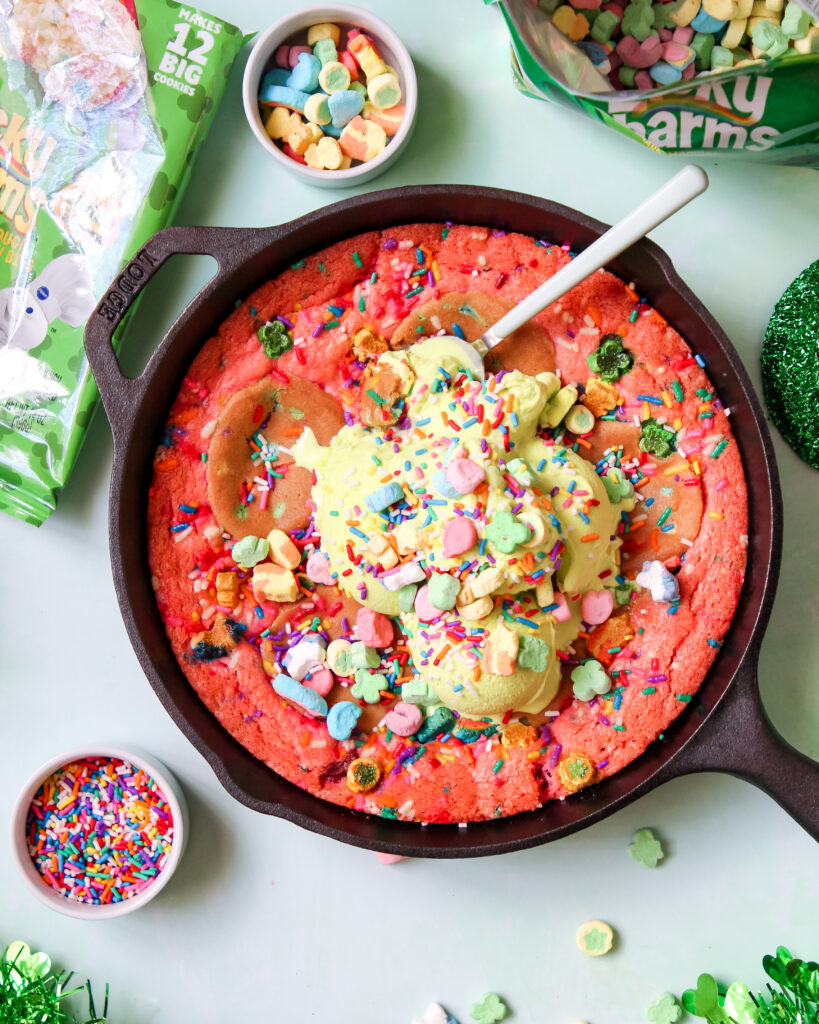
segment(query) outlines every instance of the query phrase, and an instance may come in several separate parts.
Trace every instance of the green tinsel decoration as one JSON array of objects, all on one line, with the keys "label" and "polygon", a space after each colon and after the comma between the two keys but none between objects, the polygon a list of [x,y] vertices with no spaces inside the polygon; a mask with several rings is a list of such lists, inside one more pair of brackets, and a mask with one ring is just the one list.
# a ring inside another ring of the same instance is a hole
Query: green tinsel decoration
[{"label": "green tinsel decoration", "polygon": [[[24,942],[14,942],[8,947],[0,960],[0,1024],[108,1024],[108,988],[106,984],[104,1003],[101,1014],[97,1014],[90,983],[70,985],[73,972],[53,970],[50,958],[44,952],[33,953]],[[65,1003],[79,993],[84,993],[88,1003],[87,1013],[78,1017]]]},{"label": "green tinsel decoration", "polygon": [[763,968],[777,987],[767,983],[767,993],[753,995],[742,983],[734,983],[726,989],[709,974],[700,975],[696,988],[683,992],[682,1003],[686,1010],[712,1024],[819,1024],[819,963],[794,958],[786,947],[780,945],[775,954],[763,957]]}]

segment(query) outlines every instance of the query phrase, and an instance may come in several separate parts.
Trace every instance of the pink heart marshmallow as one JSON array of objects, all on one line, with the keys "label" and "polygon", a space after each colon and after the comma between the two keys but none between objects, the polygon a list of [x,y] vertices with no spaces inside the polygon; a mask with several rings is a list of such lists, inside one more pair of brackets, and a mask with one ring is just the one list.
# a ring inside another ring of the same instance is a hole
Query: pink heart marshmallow
[{"label": "pink heart marshmallow", "polygon": [[416,614],[421,621],[428,623],[433,621],[442,615],[441,610],[434,607],[429,600],[428,593],[429,589],[428,585],[424,585],[417,591],[414,604],[414,609]]},{"label": "pink heart marshmallow", "polygon": [[464,553],[472,548],[477,543],[477,529],[472,519],[464,516],[460,517],[456,516],[445,523],[443,534],[443,548],[445,557],[451,558]]},{"label": "pink heart marshmallow", "polygon": [[581,612],[583,620],[590,625],[599,625],[607,621],[611,616],[614,606],[614,597],[611,590],[604,589],[599,591],[589,591],[584,594],[581,604]]},{"label": "pink heart marshmallow", "polygon": [[485,479],[485,471],[482,466],[467,458],[458,458],[452,460],[447,467],[445,474],[447,482],[462,495],[472,493]]},{"label": "pink heart marshmallow", "polygon": [[323,552],[315,551],[308,557],[305,568],[308,578],[313,582],[318,583],[331,584],[333,580],[330,569],[329,559]]}]

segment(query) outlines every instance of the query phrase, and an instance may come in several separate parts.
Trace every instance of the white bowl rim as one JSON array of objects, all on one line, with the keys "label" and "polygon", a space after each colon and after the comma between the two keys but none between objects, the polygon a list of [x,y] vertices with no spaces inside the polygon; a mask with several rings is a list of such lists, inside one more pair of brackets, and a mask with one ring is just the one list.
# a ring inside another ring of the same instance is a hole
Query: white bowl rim
[{"label": "white bowl rim", "polygon": [[[243,75],[242,92],[245,115],[253,133],[265,149],[287,170],[308,180],[325,183],[329,180],[343,188],[346,184],[354,185],[364,177],[373,178],[381,165],[395,158],[411,131],[417,112],[417,79],[411,55],[397,33],[375,13],[351,5],[329,4],[306,7],[282,17],[267,28],[256,41],[248,57]],[[379,155],[371,160],[345,170],[330,171],[309,168],[286,156],[266,134],[258,109],[258,88],[263,67],[274,51],[286,38],[299,30],[327,19],[349,23],[377,36],[394,54],[400,67],[396,68],[401,76],[406,112],[398,131]],[[270,41],[277,35],[276,46],[271,46]]]},{"label": "white bowl rim", "polygon": [[[65,915],[86,920],[100,920],[118,917],[144,906],[162,890],[174,872],[182,855],[186,838],[187,807],[181,788],[166,766],[152,755],[133,747],[125,748],[104,743],[83,745],[51,758],[31,774],[19,793],[12,810],[9,835],[12,857],[25,883],[34,896],[47,906]],[[25,828],[28,809],[37,790],[46,778],[65,765],[77,760],[93,757],[120,759],[144,770],[157,783],[170,807],[174,826],[173,840],[165,865],[153,882],[135,896],[119,902],[99,905],[80,902],[61,895],[45,883],[28,853]]]}]

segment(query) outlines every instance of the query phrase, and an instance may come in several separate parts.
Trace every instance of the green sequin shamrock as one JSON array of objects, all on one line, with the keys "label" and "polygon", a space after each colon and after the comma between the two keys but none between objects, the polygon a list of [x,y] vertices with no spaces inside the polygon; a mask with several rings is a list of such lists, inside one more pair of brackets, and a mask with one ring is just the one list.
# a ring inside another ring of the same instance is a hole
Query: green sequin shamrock
[{"label": "green sequin shamrock", "polygon": [[637,831],[634,835],[633,840],[629,847],[630,856],[636,861],[649,868],[654,868],[665,855],[661,843],[657,839],[651,829],[645,828]]},{"label": "green sequin shamrock", "polygon": [[524,543],[529,539],[530,533],[529,527],[514,516],[511,512],[505,510],[496,514],[492,520],[487,526],[485,532],[487,539],[500,551],[505,554],[512,554],[518,546]]},{"label": "green sequin shamrock", "polygon": [[641,423],[641,434],[639,442],[639,448],[646,453],[653,454],[660,458],[668,458],[676,448],[675,433],[659,423],[653,418],[648,418]]},{"label": "green sequin shamrock", "polygon": [[355,672],[355,681],[351,689],[352,696],[358,699],[362,699],[369,704],[377,704],[381,699],[380,690],[386,688],[387,684],[385,676],[379,673],[372,673],[366,669],[360,669]]},{"label": "green sequin shamrock", "polygon": [[578,699],[588,702],[596,696],[608,693],[611,688],[611,681],[600,662],[594,659],[588,659],[572,671],[571,676],[574,694]]},{"label": "green sequin shamrock", "polygon": [[623,346],[622,338],[615,334],[606,334],[601,340],[596,350],[587,357],[587,363],[590,369],[604,381],[608,383],[614,383],[631,370],[634,363],[634,353]]},{"label": "green sequin shamrock", "polygon": [[812,961],[807,962],[794,958],[786,947],[778,946],[775,956],[764,956],[763,961],[763,969],[776,983],[802,1000],[819,1003],[819,964]]},{"label": "green sequin shamrock", "polygon": [[630,498],[634,495],[634,487],[626,476],[623,470],[617,467],[612,467],[608,471],[601,479],[603,483],[609,499],[612,503],[617,503]]},{"label": "green sequin shamrock", "polygon": [[470,1014],[474,1020],[481,1024],[495,1024],[505,1018],[507,1014],[507,1006],[496,993],[487,993],[480,1002],[472,1005],[470,1009]]},{"label": "green sequin shamrock", "polygon": [[682,1008],[673,995],[669,993],[664,993],[659,999],[648,1007],[646,1013],[647,1019],[655,1024],[675,1024],[680,1018],[682,1014]]},{"label": "green sequin shamrock", "polygon": [[258,337],[268,358],[275,359],[291,349],[293,345],[293,340],[283,323],[277,320],[266,324],[259,328]]},{"label": "green sequin shamrock", "polygon": [[20,940],[10,944],[3,955],[3,959],[7,964],[11,965],[8,976],[11,985],[18,991],[23,988],[29,983],[39,981],[47,977],[51,969],[51,958],[43,952],[33,953],[28,945]]},{"label": "green sequin shamrock", "polygon": [[708,974],[701,974],[698,979],[696,990],[687,990],[683,993],[682,1002],[685,1009],[696,1016],[704,1018],[711,1024],[729,1024],[729,1017],[724,1007],[725,997],[725,988],[721,991],[714,978]]}]

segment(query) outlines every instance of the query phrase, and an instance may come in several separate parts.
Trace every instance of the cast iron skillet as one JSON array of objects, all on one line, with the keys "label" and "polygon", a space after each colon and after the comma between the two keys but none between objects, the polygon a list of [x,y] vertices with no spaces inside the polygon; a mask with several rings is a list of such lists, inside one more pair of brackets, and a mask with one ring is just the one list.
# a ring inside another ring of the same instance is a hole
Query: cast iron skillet
[{"label": "cast iron skillet", "polygon": [[[348,199],[281,226],[257,229],[171,227],[158,232],[136,255],[104,296],[85,332],[85,348],[113,430],[114,452],[110,497],[110,550],[115,586],[128,635],[148,679],[173,720],[208,761],[230,795],[257,811],[280,816],[318,833],[367,848],[412,856],[461,857],[511,852],[556,839],[599,820],[671,778],[698,771],[722,771],[744,778],[768,792],[812,835],[819,839],[819,769],[774,732],[759,699],[757,672],[759,648],[772,604],[780,561],[782,519],[781,498],[771,442],[758,401],[738,355],[715,321],[677,276],[668,257],[653,242],[641,241],[610,265],[613,272],[636,286],[705,359],[710,378],[731,413],[732,427],[743,457],[749,489],[750,533],[747,576],[738,609],[721,651],[693,703],[645,753],[616,775],[565,801],[551,801],[537,811],[467,826],[422,826],[360,814],[313,797],[272,772],[229,735],[201,702],[179,668],[165,634],[150,583],[146,536],[146,509],[152,459],[169,408],[194,355],[241,298],[297,260],[339,240],[367,230],[420,221],[450,221],[518,231],[583,249],[607,227],[556,203],[489,187],[423,186],[394,189]],[[175,322],[138,378],[123,377],[111,344],[113,331],[144,285],[168,257],[176,253],[211,254],[220,269]]]}]

